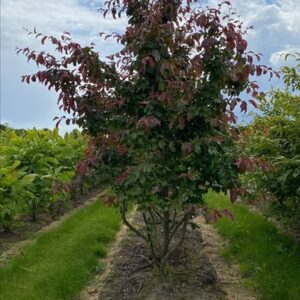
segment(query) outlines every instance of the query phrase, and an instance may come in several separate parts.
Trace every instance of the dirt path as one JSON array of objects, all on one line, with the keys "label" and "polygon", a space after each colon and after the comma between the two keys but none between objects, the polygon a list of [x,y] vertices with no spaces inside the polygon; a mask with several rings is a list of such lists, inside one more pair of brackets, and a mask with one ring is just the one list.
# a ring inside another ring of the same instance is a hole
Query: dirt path
[{"label": "dirt path", "polygon": [[257,299],[255,292],[245,288],[242,283],[242,279],[239,270],[238,265],[231,263],[226,262],[220,255],[226,244],[225,242],[212,225],[205,222],[204,218],[198,218],[198,223],[201,229],[203,240],[203,247],[202,251],[208,258],[217,273],[218,279],[222,288],[227,294],[226,299],[231,300],[253,300]]},{"label": "dirt path", "polygon": [[111,248],[110,252],[105,260],[100,262],[105,264],[105,271],[94,279],[81,294],[77,299],[84,300],[180,300],[186,299],[191,300],[226,299],[231,300],[235,299],[244,300],[252,300],[256,299],[255,294],[243,287],[241,278],[237,266],[227,263],[220,257],[220,253],[225,244],[212,225],[206,224],[201,217],[197,221],[201,228],[201,232],[198,230],[188,232],[187,239],[182,251],[174,254],[170,259],[170,275],[168,281],[164,281],[155,270],[151,269],[138,270],[139,267],[146,264],[149,253],[145,244],[123,226]]},{"label": "dirt path", "polygon": [[45,232],[60,225],[64,220],[68,218],[79,210],[91,204],[97,200],[98,196],[103,189],[104,188],[100,188],[92,191],[86,195],[82,197],[80,201],[77,206],[73,207],[68,211],[56,220],[52,220],[45,223],[38,223],[35,227],[25,228],[19,233],[14,233],[14,239],[8,238],[3,234],[1,236],[1,246],[0,263],[4,263],[8,259],[14,256],[20,255],[22,253],[22,249],[27,245],[33,242],[31,237],[42,232]]}]

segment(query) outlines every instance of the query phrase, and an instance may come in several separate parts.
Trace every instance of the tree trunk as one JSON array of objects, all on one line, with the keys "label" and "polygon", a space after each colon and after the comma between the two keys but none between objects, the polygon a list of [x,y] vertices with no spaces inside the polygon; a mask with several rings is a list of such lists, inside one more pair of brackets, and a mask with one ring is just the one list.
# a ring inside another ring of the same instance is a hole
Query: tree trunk
[{"label": "tree trunk", "polygon": [[33,210],[31,216],[31,220],[32,222],[36,222],[36,210]]},{"label": "tree trunk", "polygon": [[132,224],[127,220],[126,215],[127,209],[125,201],[122,201],[122,205],[120,207],[123,223],[132,231],[141,238],[148,244],[152,257],[151,265],[156,265],[163,275],[166,275],[167,262],[170,255],[180,247],[181,247],[185,239],[188,221],[191,219],[191,213],[189,210],[182,212],[175,210],[165,209],[161,212],[154,208],[147,208],[142,214],[146,232],[144,235],[143,230]]},{"label": "tree trunk", "polygon": [[11,232],[10,227],[9,225],[3,225],[4,233],[10,233]]}]

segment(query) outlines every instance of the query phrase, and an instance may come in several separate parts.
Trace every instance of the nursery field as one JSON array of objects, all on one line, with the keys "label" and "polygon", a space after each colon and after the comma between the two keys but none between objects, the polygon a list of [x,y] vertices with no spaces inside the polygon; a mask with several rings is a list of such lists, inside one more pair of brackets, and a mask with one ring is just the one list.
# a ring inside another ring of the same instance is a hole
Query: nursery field
[{"label": "nursery field", "polygon": [[[300,300],[300,70],[299,31],[299,1],[256,0],[232,1],[162,0],[52,1],[43,3],[18,0],[4,3],[8,8],[3,15],[12,28],[4,30],[4,45],[14,43],[16,59],[3,59],[6,69],[1,79],[1,97],[5,97],[0,132],[0,300]],[[26,35],[20,36],[15,26],[23,27]],[[13,85],[12,73],[20,79]],[[51,106],[47,101],[54,98],[56,104]],[[24,57],[32,66],[22,64]],[[11,55],[7,47],[3,55]]]},{"label": "nursery field", "polygon": [[[29,214],[32,221],[36,221],[38,214],[44,211],[50,211],[54,217],[62,209],[70,205],[75,196],[76,190],[72,183],[78,174],[76,170],[77,163],[82,159],[87,143],[87,139],[78,132],[67,134],[63,137],[59,135],[58,130],[14,130],[5,126],[1,127],[0,149],[0,162],[1,166],[0,173],[0,225],[7,233],[16,222],[17,217],[22,222],[21,216],[25,214]],[[77,188],[83,183],[82,180],[77,183]]]}]

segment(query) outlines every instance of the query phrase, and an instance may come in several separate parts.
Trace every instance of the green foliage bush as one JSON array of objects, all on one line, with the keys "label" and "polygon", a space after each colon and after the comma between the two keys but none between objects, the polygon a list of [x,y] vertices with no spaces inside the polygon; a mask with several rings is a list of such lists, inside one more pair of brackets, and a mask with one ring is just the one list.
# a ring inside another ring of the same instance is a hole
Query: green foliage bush
[{"label": "green foliage bush", "polygon": [[[300,101],[299,90],[300,80],[299,71],[300,63],[295,67],[285,67],[282,69],[285,81],[287,85],[285,90],[273,90],[265,97],[262,100],[259,108],[263,114],[255,116],[254,123],[243,130],[244,135],[243,140],[246,150],[252,155],[264,158],[269,165],[268,170],[249,173],[244,177],[244,181],[254,192],[255,196],[261,195],[265,197],[269,194],[272,200],[272,208],[287,220],[294,221],[300,220]],[[296,55],[299,63],[300,54]],[[290,88],[295,92],[293,94]]]},{"label": "green foliage bush", "polygon": [[12,222],[17,213],[28,211],[30,212],[33,220],[35,220],[37,212],[47,209],[51,209],[57,201],[66,201],[70,197],[68,188],[75,174],[77,162],[82,158],[84,150],[86,146],[86,140],[83,136],[72,133],[66,134],[63,138],[58,134],[58,130],[26,130],[21,133],[8,127],[1,130],[0,157],[0,162],[1,166],[0,173],[0,226],[7,230]]}]

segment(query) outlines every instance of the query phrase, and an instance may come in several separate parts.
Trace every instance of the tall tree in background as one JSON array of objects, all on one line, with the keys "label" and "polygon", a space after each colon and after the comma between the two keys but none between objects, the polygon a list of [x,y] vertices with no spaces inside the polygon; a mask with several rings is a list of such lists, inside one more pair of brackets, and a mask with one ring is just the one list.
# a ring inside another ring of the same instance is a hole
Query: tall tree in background
[{"label": "tall tree in background", "polygon": [[[59,92],[60,107],[66,112],[73,113],[73,118],[66,119],[67,124],[76,123],[93,137],[85,162],[79,166],[84,172],[88,172],[88,165],[99,163],[104,173],[109,174],[109,183],[117,195],[115,202],[119,206],[124,223],[149,244],[151,250],[153,262],[163,269],[169,255],[183,243],[187,226],[195,227],[192,221],[197,207],[203,205],[203,195],[210,189],[217,191],[229,191],[233,202],[240,191],[239,168],[243,171],[254,163],[248,158],[235,152],[234,142],[238,135],[234,127],[236,106],[240,106],[241,112],[246,111],[248,102],[255,106],[258,93],[258,84],[250,79],[253,75],[274,74],[269,68],[253,63],[261,57],[248,50],[242,23],[227,0],[213,8],[202,9],[197,6],[196,1],[111,0],[105,2],[104,17],[111,14],[114,19],[127,14],[128,22],[125,33],[99,34],[105,38],[113,38],[123,46],[122,50],[103,59],[94,49],[94,45],[83,47],[71,40],[69,33],[64,33],[60,39],[33,32],[43,42],[50,42],[56,47],[57,55],[33,51],[27,48],[17,50],[44,68],[35,74],[23,76],[23,80],[28,83],[37,81]],[[145,231],[136,227],[127,220],[128,206],[134,203],[145,221]],[[243,91],[247,95],[243,101],[239,96]],[[216,217],[225,212],[214,212],[212,218]],[[175,243],[173,237],[179,236]]]}]

